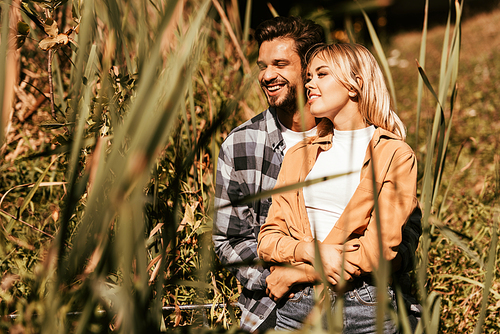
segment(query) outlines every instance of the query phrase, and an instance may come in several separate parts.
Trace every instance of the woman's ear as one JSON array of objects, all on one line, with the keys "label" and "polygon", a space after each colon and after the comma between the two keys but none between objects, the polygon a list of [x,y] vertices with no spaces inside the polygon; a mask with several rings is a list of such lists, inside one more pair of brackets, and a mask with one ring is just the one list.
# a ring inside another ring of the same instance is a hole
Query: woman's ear
[{"label": "woman's ear", "polygon": [[363,87],[363,80],[360,76],[356,76],[356,80],[358,84],[358,85],[360,88],[361,90]]},{"label": "woman's ear", "polygon": [[353,90],[350,90],[348,93],[348,95],[352,98],[356,97],[357,96],[357,92]]}]

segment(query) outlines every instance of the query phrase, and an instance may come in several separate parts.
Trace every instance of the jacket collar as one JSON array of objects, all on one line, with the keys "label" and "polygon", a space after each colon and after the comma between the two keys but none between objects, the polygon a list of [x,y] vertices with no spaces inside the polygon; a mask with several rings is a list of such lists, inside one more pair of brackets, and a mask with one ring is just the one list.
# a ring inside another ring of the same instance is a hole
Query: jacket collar
[{"label": "jacket collar", "polygon": [[[329,149],[331,146],[333,135],[333,125],[329,120],[325,118],[318,125],[318,135],[312,138],[312,144],[320,145],[321,148],[325,150]],[[377,126],[374,134],[370,142],[371,142],[374,148],[378,145],[382,137],[383,138],[401,140],[401,137],[387,130],[383,129]]]},{"label": "jacket collar", "polygon": [[[324,151],[326,151],[330,149],[332,145],[333,131],[333,124],[329,120],[325,118],[318,125],[318,136],[311,138],[311,142],[313,146]],[[375,149],[380,142],[382,138],[390,139],[403,140],[399,136],[391,132],[381,128],[377,127],[371,140],[367,148],[363,164],[364,167],[370,161],[373,149]]]}]

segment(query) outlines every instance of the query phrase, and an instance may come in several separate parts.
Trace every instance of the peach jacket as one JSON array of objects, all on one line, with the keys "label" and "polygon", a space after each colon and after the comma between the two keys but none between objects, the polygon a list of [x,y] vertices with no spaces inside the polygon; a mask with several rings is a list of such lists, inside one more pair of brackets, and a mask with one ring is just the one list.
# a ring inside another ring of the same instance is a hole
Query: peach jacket
[{"label": "peach jacket", "polygon": [[[410,215],[418,204],[416,196],[417,164],[415,155],[411,148],[396,135],[381,128],[377,128],[368,146],[361,172],[360,183],[341,216],[323,243],[334,244],[359,244],[358,250],[345,253],[345,259],[359,268],[360,274],[372,272],[378,265],[380,252],[378,238],[376,216],[379,216],[381,233],[383,256],[389,261],[395,258],[402,239],[402,230]],[[267,219],[261,228],[258,240],[258,256],[266,262],[302,264],[295,260],[295,250],[300,242],[312,242],[312,235],[304,201],[302,188],[272,196],[272,202]],[[333,133],[330,126],[326,131],[322,130],[318,136],[309,138],[291,148],[284,159],[275,188],[293,184],[304,181],[314,164],[319,153],[331,149]],[[379,210],[374,210],[376,196]]]}]

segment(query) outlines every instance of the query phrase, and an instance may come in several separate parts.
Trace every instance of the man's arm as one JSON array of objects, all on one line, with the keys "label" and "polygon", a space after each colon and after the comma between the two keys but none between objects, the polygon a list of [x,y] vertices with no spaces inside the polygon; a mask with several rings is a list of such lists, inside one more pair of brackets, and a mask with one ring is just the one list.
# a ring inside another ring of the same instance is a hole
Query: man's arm
[{"label": "man's arm", "polygon": [[[223,144],[219,154],[217,167],[215,197],[215,205],[216,211],[213,232],[213,240],[216,252],[222,264],[228,265],[244,262],[250,262],[257,259],[257,234],[260,227],[256,221],[256,215],[252,208],[245,204],[234,206],[231,204],[236,200],[248,195],[241,189],[240,185],[242,181],[235,171],[233,160],[228,152],[228,148]],[[266,290],[266,284],[265,279],[269,274],[269,270],[265,269],[261,266],[248,266],[230,267],[228,268],[235,276],[243,286],[250,290]]]},{"label": "man's arm", "polygon": [[410,216],[402,232],[402,241],[399,247],[397,257],[392,262],[393,268],[393,272],[400,273],[407,273],[413,269],[415,258],[415,253],[419,243],[419,239],[422,233],[422,228],[421,223],[422,213],[420,208],[418,205]]}]

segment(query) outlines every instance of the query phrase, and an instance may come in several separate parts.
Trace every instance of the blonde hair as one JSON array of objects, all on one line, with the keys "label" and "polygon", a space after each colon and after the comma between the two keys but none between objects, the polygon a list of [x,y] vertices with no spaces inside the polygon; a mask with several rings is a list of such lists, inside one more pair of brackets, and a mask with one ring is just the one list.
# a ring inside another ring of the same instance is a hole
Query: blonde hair
[{"label": "blonde hair", "polygon": [[406,136],[406,130],[403,123],[391,107],[392,102],[381,70],[376,60],[369,50],[363,46],[358,44],[333,44],[327,45],[323,44],[315,47],[308,56],[309,65],[313,58],[318,57],[327,63],[333,76],[345,87],[349,90],[357,93],[358,108],[365,121],[370,125],[374,125],[380,127],[393,133],[405,140]]}]

